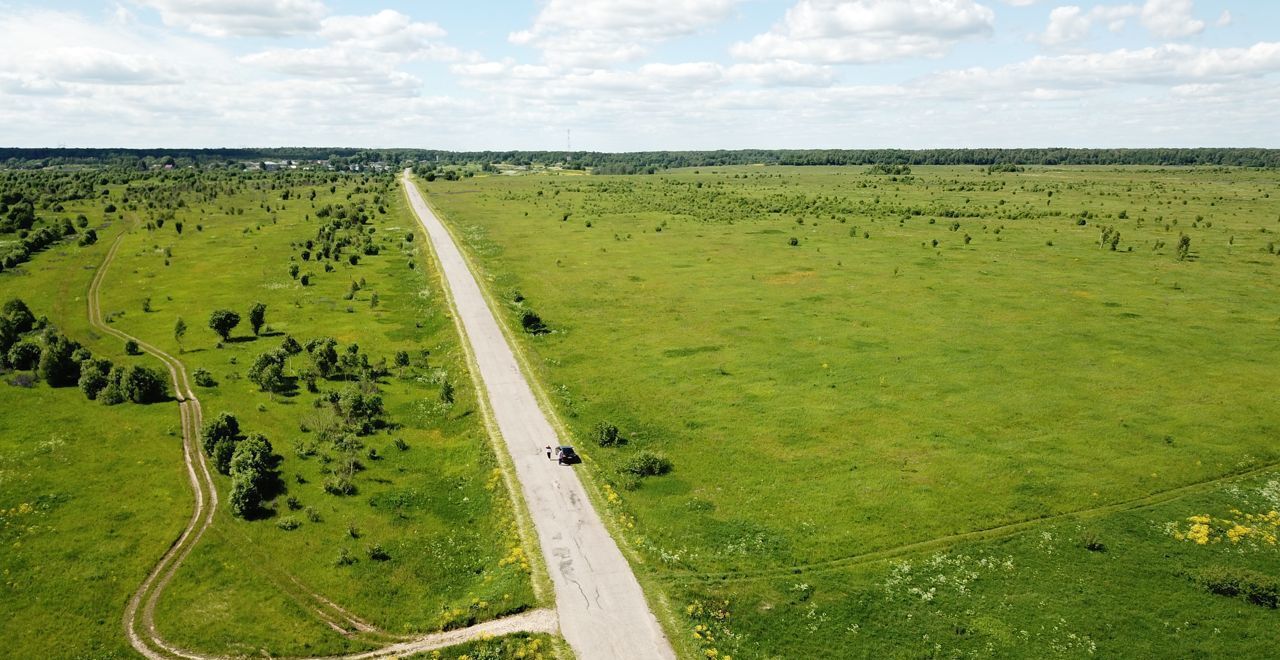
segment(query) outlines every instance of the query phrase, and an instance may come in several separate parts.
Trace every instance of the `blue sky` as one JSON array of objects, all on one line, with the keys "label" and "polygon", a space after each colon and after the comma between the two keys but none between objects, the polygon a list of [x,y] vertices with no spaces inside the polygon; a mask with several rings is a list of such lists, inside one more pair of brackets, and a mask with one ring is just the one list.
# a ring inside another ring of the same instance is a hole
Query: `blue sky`
[{"label": "blue sky", "polygon": [[571,128],[574,149],[847,148],[1242,146],[1280,147],[1280,3],[1264,0],[1136,0],[1108,2],[1029,0],[540,0],[489,2],[357,2],[346,0],[124,0],[120,2],[0,2],[0,145],[165,147],[312,146],[426,147],[456,149],[561,149]]}]

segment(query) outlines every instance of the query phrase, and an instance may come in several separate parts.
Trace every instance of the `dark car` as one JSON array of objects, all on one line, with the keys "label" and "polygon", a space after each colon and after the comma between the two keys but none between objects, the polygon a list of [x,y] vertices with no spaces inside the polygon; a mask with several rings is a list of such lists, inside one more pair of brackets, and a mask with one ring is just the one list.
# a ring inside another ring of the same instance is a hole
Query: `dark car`
[{"label": "dark car", "polygon": [[558,458],[558,463],[562,465],[570,465],[580,463],[582,459],[577,455],[572,446],[561,446],[556,448],[556,455]]}]

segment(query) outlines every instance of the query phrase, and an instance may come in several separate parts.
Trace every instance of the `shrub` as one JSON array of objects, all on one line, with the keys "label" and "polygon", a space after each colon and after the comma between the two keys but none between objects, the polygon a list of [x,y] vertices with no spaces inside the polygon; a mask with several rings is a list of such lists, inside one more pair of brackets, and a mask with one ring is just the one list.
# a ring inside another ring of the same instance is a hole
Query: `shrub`
[{"label": "shrub", "polygon": [[193,379],[197,386],[206,387],[212,387],[218,385],[209,371],[203,368],[196,368],[192,373]]},{"label": "shrub", "polygon": [[1107,552],[1107,547],[1095,531],[1090,530],[1083,533],[1080,540],[1082,547],[1092,552]]},{"label": "shrub", "polygon": [[1248,569],[1229,566],[1212,566],[1201,570],[1193,576],[1194,581],[1211,593],[1232,597],[1239,597],[1253,604],[1274,609],[1280,604],[1280,582],[1268,575]]},{"label": "shrub", "polygon": [[280,519],[277,523],[278,528],[285,531],[290,531],[296,529],[300,526],[300,522],[295,518],[291,516],[287,516]]},{"label": "shrub", "polygon": [[398,437],[394,439],[394,444],[397,449],[401,451],[406,451],[409,449],[409,445],[401,438]]},{"label": "shrub", "polygon": [[539,315],[531,310],[523,310],[520,320],[523,330],[528,333],[534,335],[541,335],[549,333],[550,329],[546,325]]},{"label": "shrub", "polygon": [[355,485],[347,477],[336,475],[331,475],[323,482],[323,487],[326,493],[338,496],[347,496],[355,494],[356,490]]},{"label": "shrub", "polygon": [[286,503],[289,509],[294,511],[299,510],[303,507],[300,502],[296,496],[291,496],[287,498]]},{"label": "shrub", "polygon": [[790,237],[788,241],[788,245],[793,247],[799,245],[799,239],[796,237]]},{"label": "shrub", "polygon": [[367,554],[370,559],[376,561],[386,561],[390,559],[389,555],[380,545],[375,543],[367,547]]},{"label": "shrub", "polygon": [[124,349],[127,355],[134,356],[139,355],[141,352],[139,345],[135,340],[130,339],[125,342]]},{"label": "shrub", "polygon": [[621,469],[625,473],[639,477],[656,476],[665,474],[671,471],[673,466],[670,460],[664,456],[647,450],[642,450],[625,463]]},{"label": "shrub", "polygon": [[602,447],[615,447],[625,443],[625,439],[621,438],[617,427],[602,421],[596,424],[594,431],[595,438],[598,445]]},{"label": "shrub", "polygon": [[347,566],[356,563],[357,559],[353,556],[351,554],[347,548],[342,548],[339,553],[338,557],[334,563],[338,566]]}]

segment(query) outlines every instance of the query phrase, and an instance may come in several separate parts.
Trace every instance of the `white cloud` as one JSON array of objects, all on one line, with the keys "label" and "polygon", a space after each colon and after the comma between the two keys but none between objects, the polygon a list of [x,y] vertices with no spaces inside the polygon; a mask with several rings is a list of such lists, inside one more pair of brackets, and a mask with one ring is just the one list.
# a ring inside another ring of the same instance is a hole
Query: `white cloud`
[{"label": "white cloud", "polygon": [[917,56],[939,57],[958,41],[969,38],[988,36],[993,32],[994,11],[971,0],[799,0],[786,13],[783,20],[767,32],[733,45],[730,51],[737,57],[750,60],[782,59],[833,64],[868,63]]},{"label": "white cloud", "polygon": [[1118,5],[1114,6],[1098,5],[1085,12],[1079,6],[1069,5],[1055,8],[1051,11],[1047,28],[1039,38],[1040,42],[1050,46],[1057,46],[1074,43],[1087,38],[1095,25],[1101,23],[1114,32],[1123,29],[1127,19],[1138,14],[1139,8],[1133,5]]},{"label": "white cloud", "polygon": [[564,66],[600,66],[633,60],[647,53],[652,45],[678,37],[690,35],[726,19],[740,0],[664,0],[660,2],[649,0],[546,0],[530,28],[508,35],[509,42],[539,49],[548,63]]},{"label": "white cloud", "polygon": [[384,10],[376,14],[365,16],[332,16],[322,20],[318,35],[338,48],[357,48],[405,55],[418,54],[435,59],[455,59],[458,55],[457,50],[441,45],[438,41],[446,36],[446,31],[435,22],[419,22],[402,13],[391,10]]},{"label": "white cloud", "polygon": [[1196,35],[1202,32],[1206,26],[1205,22],[1192,16],[1193,4],[1192,0],[1147,0],[1142,9],[1142,22],[1155,36],[1166,39],[1178,39]]},{"label": "white cloud", "polygon": [[280,36],[314,32],[328,11],[320,0],[134,0],[137,4],[157,10],[165,25],[176,27],[206,36],[217,37],[248,36]]},{"label": "white cloud", "polygon": [[1050,89],[1078,89],[1098,91],[1121,85],[1147,85],[1172,86],[1190,84],[1208,84],[1259,78],[1280,71],[1280,42],[1261,42],[1247,48],[1204,48],[1175,44],[1131,50],[1121,49],[1109,52],[1035,57],[1026,61],[995,68],[980,67],[943,72],[927,77],[923,83],[948,93],[982,94],[991,90],[1013,91],[1035,87]]},{"label": "white cloud", "polygon": [[1233,16],[1229,10],[1224,10],[1220,15],[1215,24],[1218,27],[1226,27],[1232,24]]},{"label": "white cloud", "polygon": [[779,86],[804,86],[821,87],[831,85],[835,79],[835,73],[831,67],[784,60],[776,60],[768,62],[738,63],[728,68],[728,74],[731,79],[745,81],[766,87]]}]

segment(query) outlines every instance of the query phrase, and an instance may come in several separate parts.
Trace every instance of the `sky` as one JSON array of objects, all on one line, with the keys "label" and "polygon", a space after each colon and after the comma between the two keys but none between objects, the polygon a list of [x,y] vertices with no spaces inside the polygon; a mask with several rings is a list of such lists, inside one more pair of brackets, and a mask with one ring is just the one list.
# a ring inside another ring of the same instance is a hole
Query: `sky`
[{"label": "sky", "polygon": [[603,151],[765,148],[1164,147],[1280,147],[1280,6],[1275,0],[1142,0],[1063,3],[1059,0],[434,0],[161,0],[0,2],[0,147],[255,147],[288,146],[415,147],[459,150],[564,149]]}]

